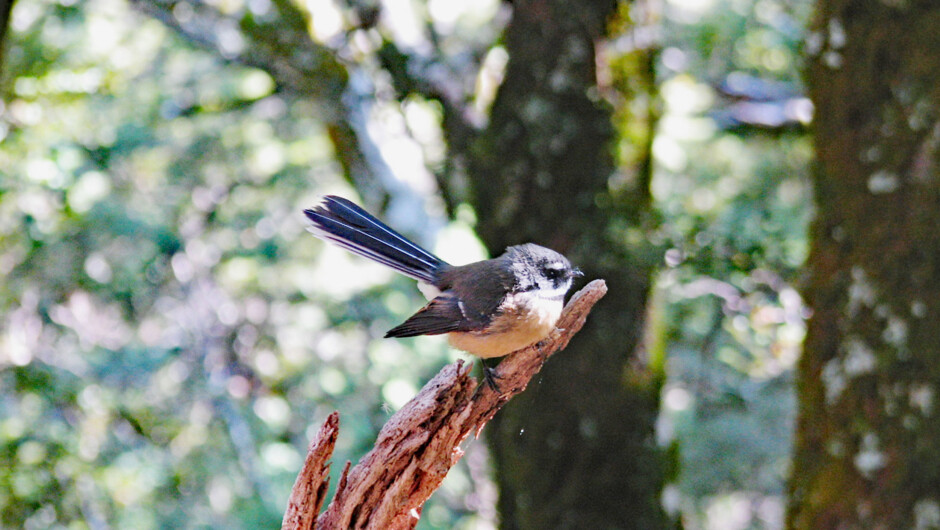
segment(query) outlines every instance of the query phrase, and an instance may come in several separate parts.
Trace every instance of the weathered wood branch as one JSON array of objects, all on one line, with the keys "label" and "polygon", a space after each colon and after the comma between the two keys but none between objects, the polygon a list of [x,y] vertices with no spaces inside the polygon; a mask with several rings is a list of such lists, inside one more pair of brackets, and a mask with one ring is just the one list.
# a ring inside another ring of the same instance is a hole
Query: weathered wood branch
[{"label": "weathered wood branch", "polygon": [[566,306],[554,331],[543,341],[507,356],[494,371],[500,391],[479,384],[470,375],[470,366],[460,361],[444,367],[422,390],[387,422],[379,434],[373,449],[351,471],[347,463],[333,499],[324,513],[317,517],[328,483],[327,460],[332,453],[338,427],[338,416],[335,412],[329,417],[310,447],[307,458],[293,489],[281,529],[410,529],[417,524],[424,503],[440,485],[449,470],[464,455],[460,445],[471,433],[478,435],[481,429],[508,400],[523,390],[549,357],[563,348],[582,327],[593,305],[607,293],[604,280],[595,280],[574,295]]},{"label": "weathered wood branch", "polygon": [[286,528],[307,529],[312,528],[326,495],[329,484],[329,459],[332,454],[338,434],[339,418],[338,413],[334,411],[328,417],[315,438],[310,444],[304,465],[294,484],[283,520],[282,527]]}]

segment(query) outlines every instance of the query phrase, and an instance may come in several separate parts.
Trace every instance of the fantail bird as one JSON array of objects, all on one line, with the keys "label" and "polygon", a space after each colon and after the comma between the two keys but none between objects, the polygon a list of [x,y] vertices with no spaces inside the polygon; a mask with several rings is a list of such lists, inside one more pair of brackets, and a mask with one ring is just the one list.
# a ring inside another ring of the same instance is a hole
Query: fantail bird
[{"label": "fantail bird", "polygon": [[388,331],[384,337],[408,337],[422,335],[447,334],[451,346],[483,358],[500,357],[538,342],[551,332],[560,316],[565,296],[575,277],[583,275],[565,256],[547,248],[529,243],[509,247],[498,257],[459,266],[450,265],[396,232],[355,204],[341,197],[328,195],[315,208],[303,210],[310,222],[309,229],[315,236],[334,243],[352,252],[382,264],[419,281],[419,288],[429,300],[428,304],[401,324]]}]

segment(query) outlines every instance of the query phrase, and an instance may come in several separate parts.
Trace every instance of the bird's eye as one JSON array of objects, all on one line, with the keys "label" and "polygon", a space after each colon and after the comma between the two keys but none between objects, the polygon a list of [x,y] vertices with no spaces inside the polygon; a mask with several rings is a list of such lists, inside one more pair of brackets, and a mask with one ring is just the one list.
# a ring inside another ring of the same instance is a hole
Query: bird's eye
[{"label": "bird's eye", "polygon": [[563,276],[563,272],[561,269],[553,267],[547,267],[543,269],[544,276],[551,280],[555,280],[560,278]]}]

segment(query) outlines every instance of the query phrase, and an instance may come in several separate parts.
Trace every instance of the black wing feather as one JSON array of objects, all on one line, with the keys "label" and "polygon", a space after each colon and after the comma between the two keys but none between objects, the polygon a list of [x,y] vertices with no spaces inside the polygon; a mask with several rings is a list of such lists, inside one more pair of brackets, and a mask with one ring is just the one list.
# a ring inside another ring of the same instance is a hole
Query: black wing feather
[{"label": "black wing feather", "polygon": [[460,301],[454,295],[444,294],[432,300],[422,309],[410,317],[406,321],[387,332],[385,337],[409,337],[421,335],[434,335],[460,331],[471,331],[484,329],[488,320],[480,315],[469,319],[462,309]]}]

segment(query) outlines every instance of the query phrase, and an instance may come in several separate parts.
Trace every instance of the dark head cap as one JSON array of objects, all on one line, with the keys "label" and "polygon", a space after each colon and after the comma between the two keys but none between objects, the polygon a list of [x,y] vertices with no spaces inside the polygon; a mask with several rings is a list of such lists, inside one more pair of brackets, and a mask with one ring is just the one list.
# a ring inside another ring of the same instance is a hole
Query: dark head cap
[{"label": "dark head cap", "polygon": [[509,261],[512,265],[516,282],[515,291],[541,290],[549,297],[563,297],[570,287],[574,277],[582,275],[581,271],[574,267],[565,256],[553,250],[531,243],[508,247],[501,257]]}]

